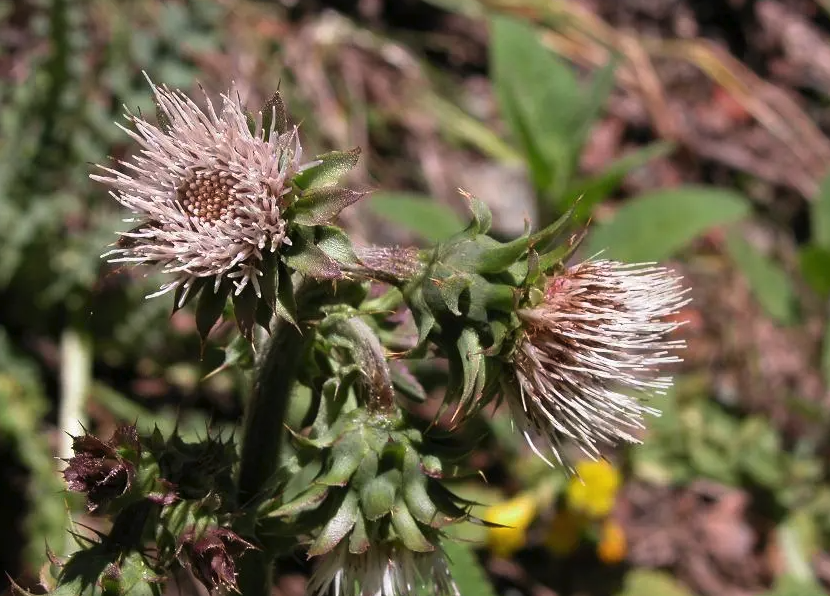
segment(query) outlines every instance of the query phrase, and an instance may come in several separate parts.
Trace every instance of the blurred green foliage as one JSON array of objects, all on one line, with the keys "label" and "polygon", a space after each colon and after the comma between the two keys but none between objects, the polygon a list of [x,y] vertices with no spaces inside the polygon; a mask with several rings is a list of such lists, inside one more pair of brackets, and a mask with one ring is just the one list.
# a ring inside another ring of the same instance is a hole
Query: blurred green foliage
[{"label": "blurred green foliage", "polygon": [[[15,17],[7,22],[19,38],[37,41],[32,50],[13,54],[18,82],[0,86],[0,301],[4,305],[0,317],[0,405],[5,413],[0,424],[0,440],[29,474],[27,525],[23,554],[30,567],[43,561],[46,546],[63,553],[68,524],[67,509],[75,500],[68,497],[59,476],[45,424],[55,413],[54,376],[63,363],[49,361],[64,329],[75,328],[90,337],[97,370],[105,373],[88,398],[104,406],[115,419],[172,427],[180,417],[180,404],[155,413],[130,400],[112,398],[127,386],[137,367],[159,370],[191,352],[198,341],[169,327],[169,306],[159,301],[145,301],[153,283],[131,273],[132,280],[100,259],[125,215],[101,187],[89,180],[92,163],[109,164],[109,156],[123,156],[128,138],[112,122],[122,120],[124,106],[133,111],[153,110],[142,69],[171,85],[191,86],[198,74],[192,53],[218,50],[222,40],[216,35],[223,8],[214,2],[121,4],[105,0],[79,4],[68,0],[44,0],[5,7]],[[195,432],[204,432],[209,419],[196,411]],[[138,356],[149,353],[155,356],[141,364]],[[89,33],[94,29],[108,35],[107,40]],[[201,365],[187,362],[197,376]],[[185,427],[193,416],[188,413],[182,419]],[[117,390],[107,384],[111,382],[123,386]]]}]

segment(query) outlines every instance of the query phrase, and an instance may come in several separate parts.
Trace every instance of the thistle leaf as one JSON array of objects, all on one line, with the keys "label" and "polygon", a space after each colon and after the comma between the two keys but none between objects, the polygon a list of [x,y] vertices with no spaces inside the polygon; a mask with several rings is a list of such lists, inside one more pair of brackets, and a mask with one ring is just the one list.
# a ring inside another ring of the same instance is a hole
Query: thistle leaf
[{"label": "thistle leaf", "polygon": [[296,326],[298,317],[297,308],[294,291],[294,286],[291,274],[285,264],[280,261],[277,268],[277,290],[275,308],[276,314],[290,323]]},{"label": "thistle leaf", "polygon": [[214,325],[222,314],[232,287],[231,282],[223,281],[215,293],[211,287],[206,288],[200,293],[195,314],[197,329],[201,339],[202,343],[204,343]]},{"label": "thistle leaf", "polygon": [[189,287],[187,287],[183,284],[178,286],[174,293],[174,300],[172,313],[174,314],[179,310],[183,308],[199,295],[207,280],[206,278],[197,278],[192,281]]},{"label": "thistle leaf", "polygon": [[304,171],[294,177],[293,182],[299,188],[307,191],[334,185],[358,163],[361,149],[357,147],[347,151],[335,151],[321,155],[316,158],[319,164]]},{"label": "thistle leaf", "polygon": [[355,253],[351,241],[346,233],[338,227],[332,226],[321,226],[317,228],[317,246],[329,257],[338,263],[347,264],[357,264],[359,261]]},{"label": "thistle leaf", "polygon": [[253,327],[256,322],[257,306],[258,300],[252,284],[250,283],[246,285],[241,293],[233,295],[234,314],[237,326],[242,336],[249,341],[253,341]]},{"label": "thistle leaf", "polygon": [[420,403],[425,401],[427,397],[426,391],[418,380],[404,363],[400,361],[392,361],[389,367],[394,388],[400,393],[406,397],[412,400]]},{"label": "thistle leaf", "polygon": [[293,221],[301,225],[313,226],[326,224],[331,222],[339,215],[342,210],[358,201],[368,193],[335,187],[324,187],[304,192],[292,207],[293,212]]},{"label": "thistle leaf", "polygon": [[286,265],[303,274],[318,279],[336,279],[342,277],[342,272],[336,261],[330,257],[320,248],[306,238],[307,232],[302,231],[292,236],[292,245],[283,256],[283,261]]}]

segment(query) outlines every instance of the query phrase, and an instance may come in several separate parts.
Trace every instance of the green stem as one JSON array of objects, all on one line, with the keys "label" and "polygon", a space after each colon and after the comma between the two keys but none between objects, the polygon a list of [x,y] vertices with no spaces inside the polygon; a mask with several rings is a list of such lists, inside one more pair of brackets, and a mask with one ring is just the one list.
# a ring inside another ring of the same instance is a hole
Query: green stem
[{"label": "green stem", "polygon": [[[269,485],[278,469],[283,432],[284,419],[291,391],[313,335],[307,327],[298,328],[280,318],[274,327],[273,334],[258,371],[246,416],[238,486],[240,503],[245,504],[257,499]],[[270,596],[274,558],[263,551],[249,551],[240,562],[239,584],[240,592],[246,596]]]},{"label": "green stem", "polygon": [[58,425],[62,431],[58,452],[59,457],[65,459],[72,457],[73,437],[84,435],[85,409],[86,400],[91,388],[93,357],[91,340],[81,331],[69,326],[62,333],[60,344],[61,371],[60,376],[60,400],[58,416]]}]

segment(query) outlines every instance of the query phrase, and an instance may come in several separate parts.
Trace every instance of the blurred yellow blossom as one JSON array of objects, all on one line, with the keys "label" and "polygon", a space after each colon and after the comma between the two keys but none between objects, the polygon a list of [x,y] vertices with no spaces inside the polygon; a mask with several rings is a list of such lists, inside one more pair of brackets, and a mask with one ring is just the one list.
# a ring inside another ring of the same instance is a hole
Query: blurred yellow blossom
[{"label": "blurred yellow blossom", "polygon": [[488,528],[488,544],[491,551],[497,556],[507,558],[524,546],[526,542],[526,530],[535,516],[538,504],[534,495],[527,493],[523,493],[511,499],[489,507],[484,511],[483,518],[487,521],[500,524],[508,527],[500,528]]},{"label": "blurred yellow blossom", "polygon": [[568,506],[573,510],[594,518],[602,517],[608,514],[613,508],[621,478],[618,470],[606,460],[593,461],[589,460],[583,460],[576,464],[577,475],[570,479],[566,493]]},{"label": "blurred yellow blossom", "polygon": [[562,556],[569,554],[575,550],[579,543],[581,536],[582,530],[585,524],[585,518],[568,510],[562,510],[557,512],[550,525],[545,538],[545,546],[552,552],[557,555]]},{"label": "blurred yellow blossom", "polygon": [[597,554],[600,560],[606,564],[615,564],[624,560],[627,552],[627,540],[622,526],[614,520],[609,518],[603,524],[600,535],[600,539],[597,549]]}]

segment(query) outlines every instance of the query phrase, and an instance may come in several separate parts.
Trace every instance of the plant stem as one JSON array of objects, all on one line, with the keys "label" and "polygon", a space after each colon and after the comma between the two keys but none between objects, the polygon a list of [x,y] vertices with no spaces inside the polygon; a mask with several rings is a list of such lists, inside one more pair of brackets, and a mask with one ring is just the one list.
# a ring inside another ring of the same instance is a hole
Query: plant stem
[{"label": "plant stem", "polygon": [[[258,370],[256,379],[246,415],[238,486],[240,503],[245,504],[257,499],[268,485],[277,471],[282,440],[284,419],[291,391],[313,335],[306,326],[298,328],[283,319],[279,319],[274,326],[273,334]],[[239,579],[240,592],[246,596],[270,596],[273,567],[273,557],[261,551],[249,551],[241,560]]]},{"label": "plant stem", "polygon": [[60,400],[58,416],[58,425],[62,432],[57,455],[64,460],[72,457],[73,437],[84,434],[85,408],[86,398],[90,391],[92,375],[92,347],[90,339],[82,332],[72,327],[67,327],[62,334],[60,344],[61,369],[60,374]]}]

